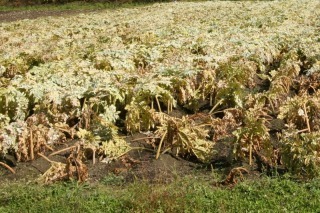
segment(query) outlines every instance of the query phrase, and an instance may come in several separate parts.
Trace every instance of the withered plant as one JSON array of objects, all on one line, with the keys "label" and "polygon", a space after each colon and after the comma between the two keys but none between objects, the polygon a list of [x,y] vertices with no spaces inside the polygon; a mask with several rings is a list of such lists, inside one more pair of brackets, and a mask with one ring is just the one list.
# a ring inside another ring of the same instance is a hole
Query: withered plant
[{"label": "withered plant", "polygon": [[310,132],[301,133],[293,124],[289,126],[282,132],[281,139],[281,154],[283,161],[285,167],[291,172],[301,177],[305,177],[312,178],[318,176],[320,173],[320,131],[308,133]]},{"label": "withered plant", "polygon": [[206,122],[196,121],[196,115],[192,118],[185,116],[181,118],[174,118],[170,117],[164,122],[162,124],[156,132],[156,133],[161,139],[157,151],[156,158],[159,158],[160,154],[166,152],[170,150],[173,154],[183,156],[192,156],[196,157],[199,161],[206,162],[210,161],[213,155],[214,151],[213,146],[214,142],[208,140],[209,127],[211,124]]},{"label": "withered plant", "polygon": [[255,108],[251,108],[245,111],[243,123],[238,129],[233,132],[234,136],[236,136],[234,143],[234,148],[233,152],[236,158],[242,159],[247,156],[249,160],[249,165],[253,165],[253,152],[259,151],[263,149],[266,154],[270,155],[272,152],[272,145],[270,139],[269,130],[266,125],[268,117],[267,113],[262,108],[256,107]]},{"label": "withered plant", "polygon": [[64,163],[53,161],[48,158],[45,155],[41,154],[38,155],[42,157],[49,162],[50,162],[51,166],[45,173],[41,175],[38,179],[39,182],[45,184],[49,184],[57,181],[68,180],[76,180],[79,182],[85,182],[88,177],[88,171],[86,165],[82,162],[83,154],[80,148],[80,145],[74,147],[71,151],[71,153],[67,159],[67,163]]}]

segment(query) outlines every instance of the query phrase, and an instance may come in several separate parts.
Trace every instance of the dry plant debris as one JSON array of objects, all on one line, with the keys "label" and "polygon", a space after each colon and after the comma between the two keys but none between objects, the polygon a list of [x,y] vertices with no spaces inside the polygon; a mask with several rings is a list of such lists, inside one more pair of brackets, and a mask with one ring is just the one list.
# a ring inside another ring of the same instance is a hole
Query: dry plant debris
[{"label": "dry plant debris", "polygon": [[118,132],[130,134],[151,131],[154,137],[160,137],[153,143],[158,156],[169,151],[182,157],[192,156],[203,162],[209,162],[214,152],[214,144],[228,141],[233,147],[233,157],[240,161],[248,161],[250,165],[255,164],[257,153],[268,162],[276,162],[275,150],[283,159],[282,166],[298,175],[310,177],[317,176],[319,169],[320,99],[320,45],[319,30],[320,4],[318,0],[304,1],[293,0],[289,1],[242,2],[192,2],[157,4],[140,8],[122,9],[68,17],[51,17],[0,24],[0,157],[13,153],[19,161],[29,161],[55,148],[55,144],[74,139],[79,140],[80,150],[68,160],[67,170],[65,165],[53,163],[52,169],[46,175],[46,182],[64,177],[75,177],[81,181],[85,179],[85,170],[79,154],[91,150],[92,154],[89,158],[117,159],[132,149]]}]

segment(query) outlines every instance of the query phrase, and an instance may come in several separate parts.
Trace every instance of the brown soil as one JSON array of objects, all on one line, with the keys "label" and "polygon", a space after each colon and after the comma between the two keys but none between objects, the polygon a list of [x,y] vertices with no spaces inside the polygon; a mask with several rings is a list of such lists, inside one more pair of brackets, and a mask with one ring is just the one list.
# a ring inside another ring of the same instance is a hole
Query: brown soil
[{"label": "brown soil", "polygon": [[[210,173],[211,166],[205,166],[202,164],[192,161],[192,159],[187,160],[171,154],[170,153],[161,155],[159,159],[155,160],[155,152],[137,149],[136,149],[114,161],[109,163],[101,162],[97,157],[95,165],[93,165],[92,159],[84,161],[88,169],[89,177],[88,181],[92,183],[103,180],[107,175],[115,175],[123,177],[128,182],[132,182],[136,180],[143,180],[152,183],[167,183],[171,182],[177,178],[196,174],[197,176],[206,175]],[[6,159],[2,160],[13,168],[16,173],[12,174],[9,170],[1,166],[0,167],[0,183],[3,181],[34,181],[50,168],[51,164],[46,160],[40,157],[32,161],[26,162],[16,162],[15,158],[10,155],[6,155]],[[151,149],[153,147],[144,140],[139,141],[138,138],[145,138],[145,135],[141,134],[137,134],[127,138],[128,142],[135,140],[130,145],[134,147],[143,147]],[[68,151],[53,156],[49,156],[50,152],[44,154],[51,160],[58,162],[66,163],[66,160],[69,155]],[[72,146],[75,141],[71,141],[66,144],[55,147],[55,151],[60,150],[68,146]],[[218,168],[221,159],[223,160],[224,156],[218,155],[215,160],[219,162],[216,166],[213,160],[213,166]],[[225,153],[226,151],[221,150],[221,153]]]},{"label": "brown soil", "polygon": [[19,20],[28,19],[36,19],[41,17],[54,16],[70,16],[75,15],[81,13],[88,13],[93,11],[95,10],[69,10],[59,11],[39,10],[40,11],[32,10],[27,10],[25,11],[0,11],[0,23],[7,22],[11,22]]},{"label": "brown soil", "polygon": [[[209,177],[213,169],[227,176],[233,167],[237,167],[236,163],[232,165],[229,157],[231,147],[222,142],[218,142],[215,146],[217,152],[214,156],[210,164],[204,164],[194,161],[194,159],[185,159],[175,155],[168,153],[161,155],[159,159],[155,159],[155,152],[138,149],[131,150],[130,152],[116,160],[109,163],[106,163],[96,158],[96,162],[94,165],[92,159],[83,159],[88,169],[89,176],[88,181],[92,183],[100,181],[109,176],[117,176],[121,177],[127,182],[132,182],[136,180],[142,180],[151,183],[162,183],[166,184],[171,182],[179,177],[194,176]],[[0,182],[11,181],[18,181],[33,182],[49,169],[51,165],[48,161],[41,157],[29,162],[16,162],[14,157],[8,154],[5,159],[1,160],[9,165],[17,172],[13,174],[7,169],[0,165]],[[134,147],[143,147],[152,150],[153,148],[146,138],[145,134],[134,134],[136,135],[127,137],[127,141]],[[52,151],[44,154],[51,160],[57,162],[66,163],[67,158],[70,154],[70,151],[66,151],[53,156],[49,156]],[[76,141],[70,140],[68,143],[54,147],[55,151],[60,150],[74,145]]]}]

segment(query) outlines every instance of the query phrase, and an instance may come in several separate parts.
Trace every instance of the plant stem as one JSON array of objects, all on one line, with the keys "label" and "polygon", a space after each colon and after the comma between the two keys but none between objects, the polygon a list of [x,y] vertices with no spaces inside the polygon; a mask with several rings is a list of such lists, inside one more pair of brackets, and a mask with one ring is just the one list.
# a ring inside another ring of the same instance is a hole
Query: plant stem
[{"label": "plant stem", "polygon": [[158,106],[159,112],[162,112],[160,105],[160,103],[157,96],[155,96],[156,101]]},{"label": "plant stem", "polygon": [[252,163],[252,143],[250,143],[249,150],[249,164],[251,167]]},{"label": "plant stem", "polygon": [[305,129],[303,129],[296,132],[297,134],[300,133],[305,132],[310,130],[307,128]]},{"label": "plant stem", "polygon": [[29,128],[30,134],[30,157],[32,161],[34,158],[34,152],[33,147],[34,149],[33,139],[33,135],[32,128]]},{"label": "plant stem", "polygon": [[166,149],[160,154],[163,155],[164,154],[171,149],[173,148],[170,147]]},{"label": "plant stem", "polygon": [[46,144],[44,144],[45,147],[51,151],[54,151],[54,149],[48,145]]},{"label": "plant stem", "polygon": [[152,99],[151,97],[151,109],[154,109],[153,97]]},{"label": "plant stem", "polygon": [[249,164],[251,167],[252,163],[252,150],[253,146],[252,148],[253,144],[253,140],[252,142],[253,136],[251,133],[250,139],[249,154]]},{"label": "plant stem", "polygon": [[44,155],[40,153],[37,154],[46,160],[51,163],[55,163],[55,161],[53,161],[48,158]]},{"label": "plant stem", "polygon": [[1,165],[8,169],[11,173],[15,174],[16,173],[15,170],[14,170],[9,166],[6,164],[2,162],[0,162],[0,166]]},{"label": "plant stem", "polygon": [[159,158],[162,145],[163,142],[166,135],[168,131],[166,130],[162,137],[160,142],[158,148],[156,155],[156,159],[158,159]]},{"label": "plant stem", "polygon": [[213,114],[212,113],[224,100],[225,99],[221,99],[214,105],[216,106],[212,106],[214,107],[209,111],[209,114]]},{"label": "plant stem", "polygon": [[160,137],[141,137],[143,138],[139,138],[129,141],[132,142],[148,139],[155,139]]},{"label": "plant stem", "polygon": [[93,160],[92,158],[93,162],[93,166],[95,163],[95,156],[96,150],[94,149],[92,149],[93,153]]},{"label": "plant stem", "polygon": [[308,116],[306,107],[306,103],[304,103],[304,109],[305,117],[307,125],[308,130],[309,134],[311,131],[310,124]]}]

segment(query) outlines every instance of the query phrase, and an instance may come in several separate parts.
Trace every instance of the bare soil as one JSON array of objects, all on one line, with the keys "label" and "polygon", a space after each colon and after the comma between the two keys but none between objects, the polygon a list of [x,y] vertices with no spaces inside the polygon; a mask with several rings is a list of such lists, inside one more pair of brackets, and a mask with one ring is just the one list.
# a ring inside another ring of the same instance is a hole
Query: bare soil
[{"label": "bare soil", "polygon": [[41,17],[56,16],[69,16],[76,15],[80,13],[87,13],[95,11],[96,10],[66,10],[60,11],[40,10],[27,10],[23,11],[0,11],[0,23],[18,21],[18,20],[29,19],[36,19]]},{"label": "bare soil", "polygon": [[[88,182],[95,182],[100,181],[108,175],[117,175],[123,177],[126,182],[132,182],[136,180],[143,180],[152,183],[170,183],[178,177],[182,177],[195,174],[198,176],[204,175],[208,175],[213,167],[219,168],[222,159],[223,162],[226,156],[222,153],[226,153],[226,150],[220,150],[221,155],[215,157],[212,162],[212,165],[206,165],[196,162],[191,159],[184,159],[178,156],[175,156],[169,153],[161,155],[159,159],[155,159],[155,152],[139,149],[134,149],[125,155],[114,161],[108,163],[101,161],[97,158],[94,165],[92,159],[86,159],[84,162],[88,169],[89,177]],[[34,181],[49,169],[51,165],[48,161],[41,157],[39,157],[32,161],[26,162],[16,162],[15,158],[9,154],[2,161],[9,165],[15,170],[15,174],[11,173],[8,169],[0,166],[0,183],[4,181]],[[145,135],[141,134],[137,134],[126,138],[128,142],[133,141],[130,146],[137,147],[143,147],[152,149],[151,145],[147,143],[145,139],[139,140],[139,138],[145,138]],[[50,152],[44,154],[51,160],[57,162],[65,163],[70,153],[67,151],[53,156],[49,156]],[[72,146],[76,141],[69,141],[68,143],[61,145],[55,147],[55,151]],[[223,163],[225,167],[226,162]]]}]

